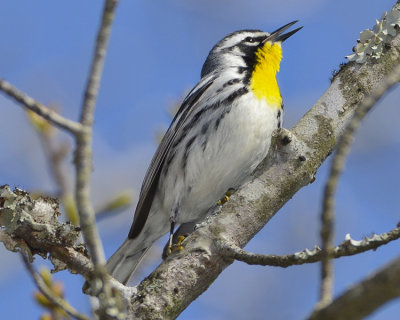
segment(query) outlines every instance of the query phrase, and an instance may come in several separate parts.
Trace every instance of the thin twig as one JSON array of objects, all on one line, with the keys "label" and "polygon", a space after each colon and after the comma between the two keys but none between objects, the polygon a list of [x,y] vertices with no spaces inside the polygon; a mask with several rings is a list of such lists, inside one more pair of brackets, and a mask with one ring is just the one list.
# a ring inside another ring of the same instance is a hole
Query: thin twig
[{"label": "thin twig", "polygon": [[59,144],[56,148],[55,143],[55,133],[51,126],[49,130],[43,130],[35,128],[41,142],[46,159],[49,165],[51,175],[58,189],[55,195],[60,200],[64,207],[66,216],[74,225],[78,225],[79,221],[76,210],[75,200],[74,199],[72,190],[69,184],[67,172],[63,166],[70,148],[64,143]]},{"label": "thin twig", "polygon": [[[323,256],[323,252],[319,247],[315,246],[313,250],[306,249],[300,252],[289,255],[266,255],[250,253],[237,246],[229,245],[224,246],[224,256],[252,265],[273,266],[282,267],[286,268],[291,266],[319,262]],[[331,259],[359,254],[366,251],[375,250],[379,247],[400,238],[400,227],[399,227],[389,232],[364,238],[363,240],[359,241],[354,240],[348,235],[344,241],[337,246],[329,250],[328,254]]]},{"label": "thin twig", "polygon": [[[106,313],[109,307],[112,307],[111,290],[106,280],[107,273],[105,267],[105,258],[103,248],[95,221],[95,214],[90,197],[90,178],[92,167],[92,130],[95,107],[108,43],[115,14],[115,10],[118,3],[118,0],[106,0],[103,11],[102,20],[98,31],[95,48],[87,84],[82,105],[80,120],[81,125],[85,128],[77,137],[76,160],[76,198],[82,232],[95,268],[95,277],[101,281],[102,294],[99,295],[100,301],[100,309]],[[100,318],[106,318],[106,315],[100,312]]]},{"label": "thin twig", "polygon": [[338,182],[346,160],[355,131],[358,129],[360,122],[364,117],[384,94],[393,86],[400,81],[400,64],[383,80],[381,85],[373,91],[373,93],[363,100],[359,107],[356,110],[353,117],[345,129],[338,143],[336,152],[333,158],[330,170],[329,179],[325,187],[322,213],[321,217],[322,223],[321,233],[323,256],[321,267],[321,275],[322,279],[320,291],[320,306],[328,303],[332,300],[333,284],[333,265],[328,252],[333,245],[333,224],[335,213],[335,201],[334,197],[336,192]]},{"label": "thin twig", "polygon": [[95,106],[103,67],[105,58],[106,50],[116,7],[118,1],[114,0],[106,0],[101,23],[97,36],[96,45],[89,77],[84,97],[81,114],[81,124],[87,129],[78,135],[76,154],[76,166],[77,174],[76,191],[77,205],[83,234],[95,266],[105,263],[104,253],[102,247],[100,239],[95,223],[95,216],[90,197],[90,176],[92,168],[92,129]]},{"label": "thin twig", "polygon": [[40,275],[35,272],[31,264],[25,254],[21,252],[22,259],[24,263],[26,268],[31,275],[37,287],[44,296],[55,305],[63,310],[71,316],[77,319],[82,320],[90,320],[90,318],[85,315],[80,313],[67,302],[62,298],[54,294],[45,283]]},{"label": "thin twig", "polygon": [[18,102],[24,107],[32,111],[41,116],[57,127],[61,128],[74,135],[76,135],[82,131],[82,125],[79,123],[65,118],[60,115],[54,111],[46,107],[37,101],[15,87],[6,81],[0,78],[0,90],[4,92],[8,96],[12,98]]},{"label": "thin twig", "polygon": [[323,320],[350,319],[354,320],[363,319],[375,311],[381,306],[391,300],[400,296],[400,256],[388,265],[371,276],[369,276],[349,289],[327,306],[319,309],[315,309],[312,314],[308,319],[311,320]]}]

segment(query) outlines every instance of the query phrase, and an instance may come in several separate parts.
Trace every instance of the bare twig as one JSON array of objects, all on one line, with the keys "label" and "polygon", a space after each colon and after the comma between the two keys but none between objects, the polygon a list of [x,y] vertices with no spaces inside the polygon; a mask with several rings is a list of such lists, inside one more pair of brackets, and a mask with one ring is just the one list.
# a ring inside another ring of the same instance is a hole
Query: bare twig
[{"label": "bare twig", "polygon": [[70,189],[68,185],[68,182],[66,174],[62,167],[63,162],[69,150],[67,146],[63,145],[59,145],[57,149],[54,145],[54,141],[53,137],[46,133],[38,132],[43,148],[46,157],[48,161],[53,178],[58,188],[56,195],[59,198],[63,199],[70,193]]},{"label": "bare twig", "polygon": [[96,210],[96,220],[98,221],[105,218],[114,216],[120,213],[125,210],[132,205],[133,199],[132,191],[128,190],[119,193],[109,200]]},{"label": "bare twig", "polygon": [[47,285],[46,285],[41,276],[34,271],[32,266],[28,260],[24,253],[21,252],[22,259],[24,263],[26,268],[31,275],[37,287],[44,296],[55,305],[63,310],[71,316],[76,319],[81,320],[90,320],[90,318],[85,315],[80,313],[67,302],[62,298],[54,294]]},{"label": "bare twig", "polygon": [[354,320],[363,319],[388,301],[400,296],[400,258],[396,258],[388,265],[374,274],[349,289],[328,305],[322,308],[314,310],[313,314],[307,319],[311,320],[323,320],[350,319]]},{"label": "bare twig", "polygon": [[[226,245],[223,247],[225,256],[252,265],[256,265],[284,267],[285,268],[291,266],[319,262],[323,256],[323,251],[317,246],[312,250],[304,249],[306,250],[289,255],[266,255],[250,253],[237,246],[231,245]],[[399,227],[389,232],[364,238],[362,241],[352,240],[348,234],[345,240],[337,246],[329,250],[328,254],[331,259],[354,255],[371,250],[375,250],[379,247],[400,238],[400,227]]]},{"label": "bare twig", "polygon": [[93,118],[100,80],[105,58],[106,50],[116,7],[118,1],[114,0],[106,0],[101,23],[97,36],[96,45],[89,77],[81,111],[81,124],[86,128],[78,136],[76,154],[76,169],[77,173],[76,190],[77,205],[83,234],[95,266],[97,266],[105,263],[104,253],[95,223],[95,214],[90,199],[90,176],[92,168],[91,164],[92,158],[92,130]]},{"label": "bare twig", "polygon": [[321,275],[322,279],[320,291],[320,305],[328,304],[332,299],[333,285],[333,266],[328,253],[333,244],[333,224],[335,213],[335,202],[334,198],[341,173],[343,170],[346,158],[356,130],[358,129],[360,122],[364,117],[384,94],[393,86],[400,81],[400,65],[398,65],[390,74],[386,76],[381,85],[374,90],[368,97],[364,99],[360,105],[356,110],[353,117],[346,127],[338,143],[336,152],[333,158],[330,170],[329,179],[325,187],[322,213],[321,217],[322,223],[321,234],[323,255],[321,267]]},{"label": "bare twig", "polygon": [[60,115],[54,111],[46,107],[12,85],[6,81],[0,78],[0,90],[18,102],[27,109],[32,111],[41,116],[52,124],[69,132],[76,135],[82,131],[82,125],[79,123],[65,118]]},{"label": "bare twig", "polygon": [[41,118],[36,114],[32,112],[28,112],[27,114],[32,124],[40,139],[50,170],[50,172],[58,189],[54,196],[60,199],[64,207],[67,218],[75,225],[79,225],[79,220],[73,195],[72,190],[69,184],[68,177],[63,167],[65,160],[70,148],[65,142],[55,145],[56,139],[55,139],[57,131],[49,122]]},{"label": "bare twig", "polygon": [[106,51],[117,4],[118,0],[106,0],[104,6],[101,24],[98,31],[95,48],[88,80],[82,105],[80,120],[81,125],[85,128],[77,136],[76,161],[76,198],[82,232],[94,265],[95,273],[95,278],[101,280],[100,287],[102,292],[99,296],[100,300],[100,318],[106,318],[109,309],[113,307],[113,299],[111,299],[111,290],[106,280],[107,274],[105,267],[105,258],[103,249],[95,221],[95,214],[90,197],[90,178],[92,167],[92,130],[95,106],[97,98],[100,81],[105,59]]}]

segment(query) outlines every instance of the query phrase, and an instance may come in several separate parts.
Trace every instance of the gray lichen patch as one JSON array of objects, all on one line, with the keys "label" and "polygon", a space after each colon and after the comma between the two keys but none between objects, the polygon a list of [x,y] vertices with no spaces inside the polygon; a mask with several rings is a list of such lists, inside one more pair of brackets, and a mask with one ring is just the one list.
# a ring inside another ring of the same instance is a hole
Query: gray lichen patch
[{"label": "gray lichen patch", "polygon": [[[75,244],[79,237],[80,229],[68,223],[63,223],[58,220],[58,201],[51,198],[41,197],[34,199],[26,192],[19,189],[12,190],[6,185],[0,187],[0,223],[1,227],[8,237],[14,241],[15,247],[5,246],[10,250],[15,251],[22,242],[29,247],[33,254],[38,254],[46,258],[50,252],[56,248],[77,247],[81,247]],[[62,265],[55,265],[57,269],[62,269]]]},{"label": "gray lichen patch", "polygon": [[335,131],[333,127],[333,122],[332,120],[321,115],[314,115],[318,125],[318,129],[315,135],[314,139],[312,139],[313,143],[312,148],[313,150],[317,151],[319,160],[318,162],[323,161],[331,153],[335,146],[336,142]]},{"label": "gray lichen patch", "polygon": [[343,116],[348,110],[353,110],[353,107],[358,105],[367,95],[371,94],[373,89],[377,83],[381,82],[393,69],[397,65],[400,63],[400,41],[397,36],[392,43],[392,46],[380,57],[379,62],[375,59],[369,59],[362,65],[352,62],[341,68],[341,72],[337,75],[340,79],[339,89],[340,89],[345,101],[341,110],[339,116]]},{"label": "gray lichen patch", "polygon": [[345,100],[341,110],[341,114],[344,114],[351,107],[360,103],[363,99],[366,94],[370,93],[371,89],[369,78],[369,74],[367,68],[363,69],[356,65],[352,64],[348,64],[341,70],[340,77],[340,81],[339,88]]},{"label": "gray lichen patch", "polygon": [[385,48],[397,34],[400,26],[400,9],[398,4],[388,13],[384,12],[380,20],[376,20],[376,23],[372,30],[367,29],[361,32],[357,45],[353,49],[354,53],[346,57],[349,61],[354,61],[357,63],[364,63],[367,59],[368,56],[374,59],[380,59],[385,53]]}]

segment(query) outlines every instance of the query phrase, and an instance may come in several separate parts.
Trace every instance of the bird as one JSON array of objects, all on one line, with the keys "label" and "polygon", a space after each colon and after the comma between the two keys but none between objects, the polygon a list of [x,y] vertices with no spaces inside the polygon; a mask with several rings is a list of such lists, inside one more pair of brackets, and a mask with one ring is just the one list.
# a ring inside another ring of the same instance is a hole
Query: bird
[{"label": "bird", "polygon": [[144,255],[154,242],[170,231],[169,247],[176,226],[191,226],[203,219],[207,213],[229,190],[238,188],[251,174],[268,153],[273,131],[282,126],[283,116],[283,103],[276,77],[282,57],[282,43],[303,27],[283,33],[299,20],[295,20],[270,33],[259,30],[242,30],[231,33],[215,44],[209,53],[202,67],[200,82],[187,94],[157,149],[146,173],[141,189],[132,224],[127,238],[107,262],[107,269],[110,275],[125,285],[128,282]]}]

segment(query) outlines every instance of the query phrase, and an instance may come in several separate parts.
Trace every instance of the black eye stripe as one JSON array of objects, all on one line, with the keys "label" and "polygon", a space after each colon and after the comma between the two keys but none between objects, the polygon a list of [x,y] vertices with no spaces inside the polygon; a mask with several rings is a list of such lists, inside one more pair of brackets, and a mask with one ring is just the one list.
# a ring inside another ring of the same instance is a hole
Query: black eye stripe
[{"label": "black eye stripe", "polygon": [[242,42],[247,43],[260,43],[264,40],[266,40],[264,39],[267,37],[263,36],[254,37],[249,36],[245,38]]}]

